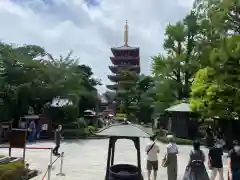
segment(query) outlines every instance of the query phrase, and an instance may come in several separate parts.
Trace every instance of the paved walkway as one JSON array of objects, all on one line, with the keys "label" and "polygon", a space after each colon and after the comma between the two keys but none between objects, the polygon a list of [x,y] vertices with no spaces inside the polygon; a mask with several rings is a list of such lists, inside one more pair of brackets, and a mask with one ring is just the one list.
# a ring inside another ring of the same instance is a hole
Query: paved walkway
[{"label": "paved walkway", "polygon": [[[59,171],[60,165],[60,161],[57,161],[54,165],[51,176],[51,180],[89,180],[104,179],[106,163],[107,155],[108,143],[108,139],[99,139],[97,140],[82,140],[66,141],[61,144],[60,153],[61,151],[65,152],[65,156],[64,160],[63,171],[66,175],[65,177],[57,176],[56,175]],[[30,168],[34,168],[38,169],[42,172],[39,176],[34,178],[34,180],[41,180],[43,175],[44,174],[49,163],[50,154],[49,150],[27,150],[26,155],[26,159],[30,164]],[[115,163],[129,163],[136,164],[137,160],[136,153],[134,146],[132,142],[128,140],[119,140],[116,145],[115,159]],[[178,179],[181,180],[188,160],[188,155],[190,151],[191,147],[189,146],[179,146],[180,153],[178,156],[178,165],[179,171]],[[142,159],[142,164],[143,174],[146,180],[146,175],[145,164],[146,158],[144,150],[146,145],[149,140],[145,139],[141,139]],[[51,142],[39,142],[39,143],[28,145],[34,147],[52,147],[54,144]],[[158,180],[167,180],[166,169],[161,167],[158,174]],[[161,151],[160,154],[160,163],[164,153],[165,145],[159,142]],[[12,150],[12,156],[22,156],[22,150],[16,150]],[[6,149],[0,149],[0,154],[7,155],[9,151]],[[225,167],[226,165],[226,158],[225,156],[224,161]],[[203,149],[206,155],[207,151],[208,150]],[[226,166],[225,168],[225,176],[226,178]],[[53,160],[56,158],[54,156]]]}]

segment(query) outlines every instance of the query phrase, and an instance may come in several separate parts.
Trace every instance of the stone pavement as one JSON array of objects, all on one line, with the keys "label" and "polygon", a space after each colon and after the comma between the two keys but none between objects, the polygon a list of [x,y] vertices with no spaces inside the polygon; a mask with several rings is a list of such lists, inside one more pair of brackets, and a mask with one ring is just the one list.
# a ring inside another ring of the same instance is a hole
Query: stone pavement
[{"label": "stone pavement", "polygon": [[[104,179],[106,163],[107,155],[108,143],[108,139],[98,139],[96,140],[72,140],[74,141],[67,140],[62,143],[60,148],[60,152],[64,151],[65,155],[63,165],[63,172],[67,175],[64,177],[55,175],[59,172],[60,164],[59,160],[54,164],[51,176],[51,180],[89,180]],[[34,180],[42,180],[42,176],[46,171],[50,158],[50,150],[27,150],[26,155],[26,161],[30,163],[30,168],[34,168],[38,169],[42,172],[39,176],[34,178]],[[116,144],[115,163],[126,163],[137,164],[137,159],[136,152],[132,141],[126,140],[119,140]],[[191,149],[191,146],[179,146],[180,153],[178,156],[178,180],[181,180],[184,173],[185,168],[188,161],[188,155]],[[150,141],[147,139],[141,139],[141,145],[142,153],[141,155],[143,176],[147,179],[145,167],[146,157],[144,150],[146,144]],[[26,146],[30,147],[53,147],[54,144],[51,142],[41,142],[29,145]],[[167,180],[166,172],[165,168],[160,167],[158,174],[158,180]],[[160,163],[165,151],[165,144],[159,143],[161,152],[159,157]],[[14,149],[12,152],[12,156],[22,156],[22,150]],[[6,149],[0,149],[0,154],[7,155],[9,151]],[[224,176],[227,177],[226,172],[226,157],[224,157]],[[207,149],[203,148],[206,155],[207,153]],[[56,156],[52,158],[55,160]],[[45,179],[47,180],[47,176]]]}]

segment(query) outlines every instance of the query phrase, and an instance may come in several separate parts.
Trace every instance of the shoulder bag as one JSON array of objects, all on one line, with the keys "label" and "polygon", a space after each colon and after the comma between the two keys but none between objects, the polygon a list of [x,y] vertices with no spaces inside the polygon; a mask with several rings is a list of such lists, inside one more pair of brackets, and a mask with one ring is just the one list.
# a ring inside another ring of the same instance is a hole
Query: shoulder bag
[{"label": "shoulder bag", "polygon": [[162,160],[162,165],[161,163],[162,167],[166,168],[168,164],[168,157],[166,153],[164,157]]},{"label": "shoulder bag", "polygon": [[147,151],[147,155],[148,154],[155,144],[155,141]]}]

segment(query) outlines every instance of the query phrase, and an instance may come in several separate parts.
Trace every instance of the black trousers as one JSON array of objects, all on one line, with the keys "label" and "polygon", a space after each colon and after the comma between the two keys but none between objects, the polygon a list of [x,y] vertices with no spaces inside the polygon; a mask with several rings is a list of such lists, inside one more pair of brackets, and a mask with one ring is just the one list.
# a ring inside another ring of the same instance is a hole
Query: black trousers
[{"label": "black trousers", "polygon": [[56,144],[56,145],[53,150],[53,154],[59,154],[58,150],[60,146],[60,144]]}]

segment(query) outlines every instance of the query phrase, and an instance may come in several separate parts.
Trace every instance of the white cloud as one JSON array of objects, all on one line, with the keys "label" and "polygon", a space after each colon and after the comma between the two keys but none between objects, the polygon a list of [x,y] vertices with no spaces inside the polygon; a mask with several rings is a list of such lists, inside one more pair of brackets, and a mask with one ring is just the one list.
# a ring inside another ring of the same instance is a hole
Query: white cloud
[{"label": "white cloud", "polygon": [[[167,24],[175,22],[182,19],[189,11],[193,0],[99,0],[99,6],[88,8],[84,0],[47,0],[48,4],[44,4],[42,0],[0,0],[0,20],[1,24],[0,33],[0,40],[8,43],[27,44],[34,44],[42,46],[55,55],[65,54],[73,49],[75,55],[80,56],[80,63],[84,63],[90,65],[93,69],[95,76],[101,78],[104,84],[108,84],[107,74],[109,74],[108,66],[112,63],[109,58],[111,55],[110,47],[123,45],[123,29],[125,20],[128,20],[130,34],[129,44],[132,46],[140,46],[141,66],[142,73],[149,74],[151,67],[151,56],[155,55],[162,51],[162,45],[164,37],[164,31]],[[105,85],[99,89],[102,91],[105,89]]]}]

